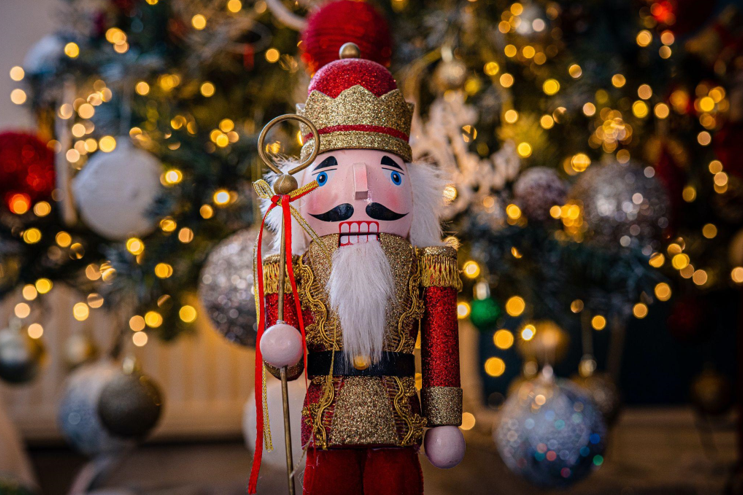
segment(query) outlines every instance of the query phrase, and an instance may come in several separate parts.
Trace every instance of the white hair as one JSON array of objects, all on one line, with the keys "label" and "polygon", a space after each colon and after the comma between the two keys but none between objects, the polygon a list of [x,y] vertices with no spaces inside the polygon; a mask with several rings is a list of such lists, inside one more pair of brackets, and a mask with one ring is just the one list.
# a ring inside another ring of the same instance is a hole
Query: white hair
[{"label": "white hair", "polygon": [[330,305],[339,317],[342,332],[344,353],[349,362],[357,355],[369,357],[374,364],[381,359],[384,346],[386,310],[394,296],[394,280],[389,262],[379,242],[372,241],[344,246],[333,253],[331,273],[326,286],[329,296]]},{"label": "white hair", "polygon": [[[413,201],[412,222],[409,238],[412,245],[419,247],[438,246],[443,244],[442,239],[441,220],[444,207],[443,189],[449,183],[436,167],[427,163],[418,162],[408,164],[408,172],[411,180]],[[305,252],[309,246],[310,236],[305,233],[296,220],[292,219],[292,253],[301,254]],[[282,220],[282,215],[279,208],[274,208],[268,216],[266,222],[269,229],[277,234],[273,240],[272,252],[278,252],[281,240],[280,232]],[[289,160],[282,160],[280,166],[283,172],[295,166],[296,162]],[[271,204],[270,200],[264,199],[261,202],[261,212],[265,212]],[[295,176],[299,184],[303,183],[304,175],[308,169],[306,169]],[[272,186],[277,177],[273,172],[265,177]],[[292,204],[299,211],[302,198]]]},{"label": "white hair", "polygon": [[[281,242],[282,210],[277,206],[270,212],[266,218],[266,225],[271,232],[275,233],[270,251],[271,253],[279,253]],[[296,255],[304,253],[308,249],[309,243],[309,237],[304,231],[297,221],[292,216],[292,253]],[[285,173],[292,168],[297,165],[298,162],[286,159],[280,159],[279,167]],[[271,199],[260,199],[261,215],[265,215],[266,212],[271,205]],[[272,187],[278,176],[272,172],[266,175],[265,179]],[[302,184],[305,173],[307,169],[296,174],[295,177],[300,185]],[[291,204],[299,211],[302,198]]]}]

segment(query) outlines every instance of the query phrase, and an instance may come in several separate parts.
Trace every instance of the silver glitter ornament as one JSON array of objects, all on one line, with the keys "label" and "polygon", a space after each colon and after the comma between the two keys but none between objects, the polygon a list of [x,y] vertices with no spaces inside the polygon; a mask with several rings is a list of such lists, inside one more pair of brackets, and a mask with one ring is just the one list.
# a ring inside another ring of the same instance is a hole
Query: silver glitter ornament
[{"label": "silver glitter ornament", "polygon": [[500,411],[500,417],[493,434],[496,445],[503,460],[511,471],[536,485],[547,488],[566,487],[587,476],[603,463],[606,429],[600,413],[588,395],[574,384],[566,380],[552,378],[543,373],[538,378],[524,382],[506,401]]},{"label": "silver glitter ornament", "polygon": [[215,328],[230,341],[244,346],[255,347],[257,336],[253,270],[253,253],[257,232],[251,229],[240,231],[218,244],[210,254],[200,276],[199,297]]},{"label": "silver glitter ornament", "polygon": [[65,386],[58,412],[58,424],[62,433],[70,445],[80,452],[89,456],[93,456],[104,453],[111,453],[118,452],[135,445],[134,442],[113,437],[103,426],[98,416],[98,404],[101,393],[106,384],[120,373],[120,367],[110,360],[103,360],[81,366],[70,375]]},{"label": "silver glitter ornament", "polygon": [[565,203],[567,195],[567,186],[555,170],[545,167],[533,167],[524,171],[514,183],[513,192],[516,202],[528,219],[543,222],[551,218],[550,209],[556,205],[561,206]]},{"label": "silver glitter ornament", "polygon": [[9,384],[18,385],[27,383],[34,379],[40,371],[45,354],[45,350],[40,340],[30,338],[26,327],[21,325],[19,320],[13,319],[8,328],[0,331],[0,379]]},{"label": "silver glitter ornament", "polygon": [[652,168],[643,169],[634,163],[623,164],[613,162],[605,165],[594,165],[581,175],[570,192],[569,198],[582,206],[583,221],[587,224],[586,239],[605,247],[640,247],[647,256],[660,247],[662,232],[669,224],[670,205],[666,191],[660,182],[654,178]]},{"label": "silver glitter ornament", "polygon": [[587,391],[601,413],[607,426],[612,426],[618,418],[621,406],[621,397],[619,390],[611,377],[606,373],[600,373],[592,373],[587,376],[576,375],[571,378],[573,382]]},{"label": "silver glitter ornament", "polygon": [[143,438],[155,427],[161,417],[163,400],[162,394],[158,385],[148,376],[135,369],[121,371],[103,386],[98,404],[98,412],[101,422],[108,431],[116,436],[127,438]]}]

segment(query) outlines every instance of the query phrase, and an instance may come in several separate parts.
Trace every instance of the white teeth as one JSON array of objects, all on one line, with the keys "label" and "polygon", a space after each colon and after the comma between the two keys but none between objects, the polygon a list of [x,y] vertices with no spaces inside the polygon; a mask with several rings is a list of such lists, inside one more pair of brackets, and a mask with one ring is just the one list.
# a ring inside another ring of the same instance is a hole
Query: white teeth
[{"label": "white teeth", "polygon": [[351,245],[352,244],[357,244],[358,242],[358,235],[351,235],[347,237],[349,237]]},{"label": "white teeth", "polygon": [[353,222],[351,225],[350,232],[353,233],[358,233],[359,231],[359,223],[357,222]]},{"label": "white teeth", "polygon": [[371,223],[370,222],[369,231],[370,232],[378,233],[378,224],[375,222]]},{"label": "white teeth", "polygon": [[[363,234],[363,233],[367,233],[369,230],[369,223],[365,222],[362,222],[360,226],[360,232]],[[368,242],[368,235],[361,235],[359,237],[359,241],[362,242]]]},{"label": "white teeth", "polygon": [[349,231],[349,227],[348,223],[342,223],[340,226],[340,232],[342,233],[346,233]]}]

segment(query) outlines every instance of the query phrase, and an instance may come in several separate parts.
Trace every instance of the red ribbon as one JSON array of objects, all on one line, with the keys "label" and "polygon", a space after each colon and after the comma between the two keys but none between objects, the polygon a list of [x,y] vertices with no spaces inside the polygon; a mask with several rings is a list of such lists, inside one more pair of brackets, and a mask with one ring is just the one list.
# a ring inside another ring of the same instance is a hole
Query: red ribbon
[{"label": "red ribbon", "polygon": [[279,260],[286,263],[287,272],[294,295],[295,308],[302,338],[305,370],[307,369],[307,353],[305,337],[305,329],[292,261],[292,228],[290,203],[310,193],[314,188],[310,188],[295,195],[275,195],[271,197],[271,204],[262,218],[257,244],[257,281],[259,300],[264,307],[260,314],[258,330],[258,344],[256,348],[255,373],[255,386],[256,425],[257,429],[255,451],[248,488],[248,494],[255,494],[262,457],[264,434],[263,399],[262,374],[263,362],[260,344],[266,325],[265,297],[263,277],[262,254],[261,249],[264,229],[267,216],[276,207],[282,207],[283,222],[285,234],[286,251],[286,260]]}]

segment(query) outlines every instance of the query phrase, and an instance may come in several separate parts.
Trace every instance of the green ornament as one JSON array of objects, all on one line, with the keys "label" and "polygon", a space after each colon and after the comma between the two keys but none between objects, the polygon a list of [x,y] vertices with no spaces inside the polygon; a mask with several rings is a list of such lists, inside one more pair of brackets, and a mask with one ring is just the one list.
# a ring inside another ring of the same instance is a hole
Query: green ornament
[{"label": "green ornament", "polygon": [[478,328],[478,330],[483,331],[491,330],[496,324],[501,315],[502,311],[496,300],[490,298],[479,300],[473,300],[471,303],[471,308],[470,319],[474,326]]},{"label": "green ornament", "polygon": [[32,491],[25,487],[21,485],[18,481],[0,476],[0,495],[35,495]]}]

